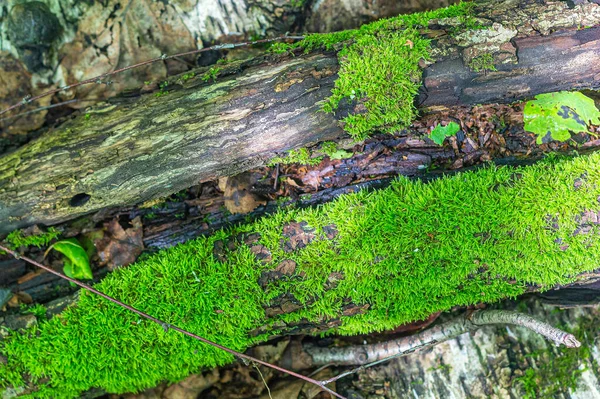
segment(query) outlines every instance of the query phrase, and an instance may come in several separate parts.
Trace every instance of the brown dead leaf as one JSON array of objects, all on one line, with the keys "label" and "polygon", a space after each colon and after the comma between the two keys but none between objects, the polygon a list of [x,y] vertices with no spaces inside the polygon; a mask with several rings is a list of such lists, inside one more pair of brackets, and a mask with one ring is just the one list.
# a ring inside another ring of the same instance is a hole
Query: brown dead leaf
[{"label": "brown dead leaf", "polygon": [[270,344],[260,345],[253,348],[251,352],[253,356],[261,360],[271,363],[276,363],[280,360],[290,341],[289,337],[281,340],[275,344]]},{"label": "brown dead leaf", "polygon": [[297,181],[290,177],[287,177],[286,180],[287,185],[294,187],[301,187],[301,185],[296,182]]},{"label": "brown dead leaf", "polygon": [[21,291],[14,293],[14,294],[7,303],[7,306],[12,308],[21,306],[19,305],[21,304],[29,304],[33,303],[33,300],[31,296],[27,293],[23,291]]},{"label": "brown dead leaf", "polygon": [[305,221],[297,222],[293,221],[283,226],[283,230],[282,235],[287,239],[281,239],[280,244],[285,252],[291,252],[305,247],[315,239],[314,228],[310,227]]},{"label": "brown dead leaf", "polygon": [[212,371],[205,374],[195,374],[188,377],[182,381],[169,387],[163,392],[161,397],[167,399],[196,399],[201,392],[215,384],[219,379],[219,374],[218,369],[213,369]]},{"label": "brown dead leaf", "polygon": [[227,210],[233,214],[240,213],[249,213],[261,205],[265,205],[266,201],[257,194],[253,193],[251,189],[263,175],[255,172],[246,172],[236,176],[223,178],[219,179],[219,187],[224,193],[224,204]]},{"label": "brown dead leaf", "polygon": [[251,251],[256,257],[259,260],[263,263],[267,263],[271,261],[272,257],[271,253],[268,248],[262,245],[258,244],[259,245],[253,245],[250,249]]},{"label": "brown dead leaf", "polygon": [[119,223],[116,218],[105,224],[106,233],[104,237],[94,242],[102,265],[107,265],[110,271],[118,267],[129,265],[135,261],[144,248],[142,237],[143,231],[141,220],[139,216],[131,221],[132,227],[125,230]]},{"label": "brown dead leaf", "polygon": [[284,379],[286,380],[281,380],[274,384],[270,387],[271,395],[270,397],[268,392],[260,396],[260,399],[298,399],[304,383],[302,380],[294,379]]},{"label": "brown dead leaf", "polygon": [[287,260],[283,260],[276,268],[275,271],[280,273],[284,275],[290,276],[294,274],[297,264],[296,262],[290,259],[285,259]]},{"label": "brown dead leaf", "polygon": [[[302,388],[302,392],[306,399],[312,399],[318,397],[323,391],[317,386],[311,383],[305,382]],[[319,381],[326,380],[333,376],[331,369],[325,368],[317,373],[317,374],[311,377],[311,378],[315,379]],[[336,383],[334,382],[330,384],[329,383],[328,387],[335,391],[336,387]],[[326,397],[330,396],[328,393]]]},{"label": "brown dead leaf", "polygon": [[333,172],[335,168],[331,165],[324,166],[325,167],[309,171],[306,173],[301,175],[302,182],[304,185],[311,186],[316,189],[318,189],[321,183],[323,176]]}]

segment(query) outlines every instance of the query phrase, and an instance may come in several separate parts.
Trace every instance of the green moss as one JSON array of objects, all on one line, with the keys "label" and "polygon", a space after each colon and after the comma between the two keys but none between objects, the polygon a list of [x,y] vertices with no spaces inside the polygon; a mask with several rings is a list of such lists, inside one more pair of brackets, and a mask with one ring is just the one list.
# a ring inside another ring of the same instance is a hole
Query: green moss
[{"label": "green moss", "polygon": [[[592,224],[588,233],[575,234],[585,210],[600,211],[600,153],[568,160],[556,159],[517,170],[506,167],[491,167],[426,183],[400,178],[387,189],[341,196],[335,201],[313,209],[291,209],[162,251],[126,268],[120,268],[105,278],[96,288],[157,317],[241,352],[269,335],[287,331],[286,323],[319,323],[338,318],[342,324],[334,331],[341,334],[358,334],[389,329],[456,306],[495,301],[524,293],[528,283],[547,288],[573,281],[577,274],[594,269],[600,262],[600,227]],[[140,390],[162,381],[175,382],[196,371],[233,361],[231,356],[143,319],[84,291],[76,305],[25,333],[15,333],[1,343],[1,353],[9,359],[0,368],[0,386],[22,386],[24,375],[43,387],[38,397],[72,397],[93,386],[117,393]],[[302,248],[286,253],[283,226],[296,220],[313,229],[315,239]],[[269,250],[273,259],[263,264],[244,243],[230,249],[222,242],[249,233],[260,233],[260,243]],[[264,288],[257,283],[263,272],[271,270],[288,258],[297,263],[294,277],[271,282]],[[285,292],[305,306],[291,313],[266,318],[264,308]],[[369,307],[363,315],[343,316],[343,308],[348,302]],[[250,331],[266,326],[265,334],[253,336]],[[330,280],[333,272],[344,277],[332,285]],[[221,240],[223,259],[213,253]],[[334,238],[326,238],[333,228],[338,231]]]},{"label": "green moss", "polygon": [[273,166],[277,164],[289,164],[298,163],[298,164],[314,166],[319,164],[323,158],[321,157],[312,158],[309,150],[305,148],[301,148],[297,150],[292,150],[288,151],[288,154],[282,157],[275,157],[269,160],[268,165]]},{"label": "green moss", "polygon": [[195,73],[193,72],[189,72],[184,74],[178,79],[182,82],[186,82],[186,81],[195,77]]},{"label": "green moss", "polygon": [[362,140],[375,130],[392,131],[408,126],[416,116],[414,99],[421,84],[421,71],[419,60],[429,60],[430,41],[422,37],[418,29],[426,28],[431,19],[457,18],[463,29],[479,28],[472,15],[473,3],[461,3],[438,10],[399,16],[374,22],[356,29],[326,34],[311,34],[301,41],[293,44],[279,43],[273,45],[270,50],[275,53],[283,53],[290,52],[297,48],[302,48],[307,52],[317,49],[331,50],[339,47],[340,71],[331,96],[322,108],[326,112],[333,112],[342,108],[345,113],[351,109],[351,113],[342,119],[346,131],[355,139]]},{"label": "green moss", "polygon": [[295,8],[301,8],[305,5],[307,0],[290,0],[289,2],[292,7]]},{"label": "green moss", "polygon": [[577,327],[573,330],[562,328],[574,334],[582,344],[579,348],[549,347],[545,350],[538,351],[528,354],[527,357],[532,359],[536,366],[527,369],[523,376],[517,378],[513,381],[523,390],[523,399],[548,398],[554,398],[564,396],[561,394],[568,394],[568,390],[575,390],[584,371],[590,366],[596,368],[600,367],[595,362],[591,352],[597,338],[599,318],[595,316],[586,316],[577,320]]},{"label": "green moss", "polygon": [[47,310],[45,306],[40,304],[33,304],[29,306],[25,305],[25,308],[22,308],[21,311],[23,313],[29,313],[34,315],[39,320],[45,320],[46,316]]},{"label": "green moss", "polygon": [[61,234],[52,227],[45,232],[40,232],[39,234],[35,234],[27,236],[24,235],[22,230],[16,230],[8,234],[5,240],[8,243],[14,248],[33,246],[39,248],[43,246],[47,246],[52,240],[57,238]]},{"label": "green moss", "polygon": [[221,70],[221,68],[217,67],[211,67],[209,70],[202,75],[201,79],[205,82],[212,80],[213,82],[217,80],[218,75]]},{"label": "green moss", "polygon": [[163,81],[165,82],[159,83],[159,91],[155,92],[154,95],[157,98],[165,95],[168,94],[168,90],[167,90],[169,83],[168,81]]},{"label": "green moss", "polygon": [[494,64],[494,59],[492,54],[487,53],[476,57],[471,60],[469,66],[472,70],[476,72],[495,71],[497,70]]},{"label": "green moss", "polygon": [[321,144],[321,149],[331,160],[338,159],[346,159],[352,157],[353,153],[343,149],[339,149],[335,142],[328,141]]}]

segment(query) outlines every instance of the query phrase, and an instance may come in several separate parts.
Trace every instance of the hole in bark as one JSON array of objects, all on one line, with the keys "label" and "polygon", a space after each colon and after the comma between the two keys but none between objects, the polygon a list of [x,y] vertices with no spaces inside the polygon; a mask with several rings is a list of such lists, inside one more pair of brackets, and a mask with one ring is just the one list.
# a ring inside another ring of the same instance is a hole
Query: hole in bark
[{"label": "hole in bark", "polygon": [[69,202],[70,207],[78,207],[83,205],[87,203],[91,197],[91,196],[85,193],[82,193],[74,195]]}]

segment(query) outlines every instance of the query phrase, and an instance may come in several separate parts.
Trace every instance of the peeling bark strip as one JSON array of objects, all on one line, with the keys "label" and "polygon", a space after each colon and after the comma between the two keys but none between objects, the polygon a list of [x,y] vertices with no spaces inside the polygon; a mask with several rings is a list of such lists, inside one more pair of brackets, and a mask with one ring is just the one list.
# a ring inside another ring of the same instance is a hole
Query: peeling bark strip
[{"label": "peeling bark strip", "polygon": [[[338,64],[337,58],[330,54],[312,54],[274,63],[266,59],[226,67],[216,83],[205,83],[198,78],[169,86],[176,88],[163,95],[116,100],[90,110],[88,118],[78,117],[0,160],[0,234],[33,223],[52,224],[108,207],[123,206],[170,194],[204,180],[234,174],[262,164],[275,153],[338,137],[342,131],[333,115],[320,113],[320,102],[328,97],[335,81]],[[431,53],[438,62],[426,68],[421,106],[428,107],[517,100],[548,90],[600,87],[600,63],[594,62],[600,49],[600,6],[586,2],[571,9],[563,2],[541,5],[533,0],[518,2],[507,0],[478,3],[477,14],[489,29],[457,36],[448,35],[448,29],[439,21],[428,34],[436,36]],[[467,67],[474,58],[485,53],[493,54],[497,72],[474,72]]]}]

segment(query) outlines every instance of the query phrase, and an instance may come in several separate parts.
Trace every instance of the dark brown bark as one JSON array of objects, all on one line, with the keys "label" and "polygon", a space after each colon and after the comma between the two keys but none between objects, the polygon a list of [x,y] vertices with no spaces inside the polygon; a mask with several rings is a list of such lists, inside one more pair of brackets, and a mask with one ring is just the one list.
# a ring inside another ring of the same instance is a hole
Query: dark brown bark
[{"label": "dark brown bark", "polygon": [[[268,58],[227,67],[215,83],[205,83],[198,79],[180,83],[178,88],[158,97],[148,95],[118,99],[92,109],[87,118],[81,116],[68,121],[39,139],[0,159],[0,233],[34,223],[53,224],[105,208],[124,206],[167,195],[200,182],[226,175],[232,175],[260,165],[277,152],[339,137],[343,132],[334,116],[320,112],[319,101],[327,98],[336,78],[338,63],[334,54],[314,54],[276,61]],[[517,9],[511,1],[480,3],[477,13],[491,29],[456,36],[448,35],[440,21],[428,34],[436,36],[433,53],[438,63],[426,67],[421,106],[430,109],[439,109],[447,106],[514,101],[545,91],[600,87],[600,64],[594,61],[600,51],[600,6],[588,3],[570,10],[565,3],[540,4],[534,1],[521,2]],[[493,53],[498,72],[475,73],[466,66],[471,59],[483,53]],[[581,26],[591,26],[587,29],[577,30]]]}]

